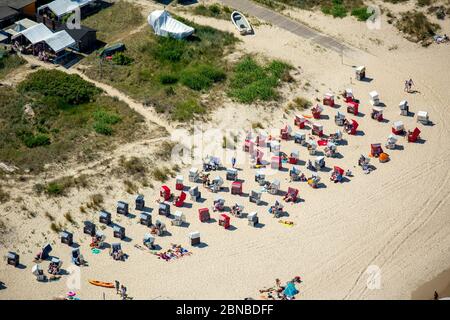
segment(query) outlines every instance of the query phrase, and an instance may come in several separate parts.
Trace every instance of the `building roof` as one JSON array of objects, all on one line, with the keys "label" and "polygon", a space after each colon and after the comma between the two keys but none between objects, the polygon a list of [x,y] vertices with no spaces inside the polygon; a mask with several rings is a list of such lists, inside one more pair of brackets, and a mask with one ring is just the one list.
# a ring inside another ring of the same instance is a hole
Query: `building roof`
[{"label": "building roof", "polygon": [[0,0],[0,6],[7,6],[14,9],[18,10],[23,8],[31,4],[36,2],[36,0]]},{"label": "building roof", "polygon": [[80,8],[90,3],[96,1],[94,0],[55,0],[51,2],[38,8],[38,12],[39,11],[45,8],[49,8],[57,17],[60,17],[75,10],[75,9]]},{"label": "building roof", "polygon": [[13,36],[13,39],[21,35],[28,39],[33,45],[40,42],[45,42],[53,51],[57,53],[75,44],[75,40],[65,31],[61,31],[54,33],[43,24],[41,23],[20,32]]},{"label": "building roof", "polygon": [[97,32],[97,30],[85,26],[81,26],[81,28],[77,29],[71,29],[66,26],[68,25],[63,25],[56,30],[58,31],[66,31],[71,37],[77,41],[82,39],[84,36],[90,32]]},{"label": "building roof", "polygon": [[3,20],[12,17],[16,15],[18,15],[18,11],[15,10],[5,5],[2,5],[0,2],[0,20]]},{"label": "building roof", "polygon": [[16,22],[11,26],[5,29],[4,30],[4,31],[13,36],[20,32],[25,30],[29,28],[38,24],[38,23],[29,19],[26,18]]}]

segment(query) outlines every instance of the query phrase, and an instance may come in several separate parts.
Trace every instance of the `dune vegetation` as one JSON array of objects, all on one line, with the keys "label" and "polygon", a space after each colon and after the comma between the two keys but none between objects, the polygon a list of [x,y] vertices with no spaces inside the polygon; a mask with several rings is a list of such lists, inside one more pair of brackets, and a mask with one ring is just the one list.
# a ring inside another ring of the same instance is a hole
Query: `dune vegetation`
[{"label": "dune vegetation", "polygon": [[142,116],[132,110],[124,103],[116,99],[102,94],[101,90],[76,75],[71,75],[55,70],[40,70],[31,74],[15,89],[8,87],[0,87],[0,162],[14,165],[20,168],[38,172],[48,163],[68,161],[71,157],[76,157],[76,161],[92,161],[98,151],[111,150],[117,143],[132,141],[144,134],[144,120]]}]

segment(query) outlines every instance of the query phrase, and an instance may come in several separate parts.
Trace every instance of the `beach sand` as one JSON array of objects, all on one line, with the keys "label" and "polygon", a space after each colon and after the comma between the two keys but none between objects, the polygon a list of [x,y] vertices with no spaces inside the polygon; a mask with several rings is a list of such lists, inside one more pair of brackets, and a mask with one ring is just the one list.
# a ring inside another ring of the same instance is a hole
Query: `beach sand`
[{"label": "beach sand", "polygon": [[[289,183],[287,171],[278,172],[272,177],[280,180],[284,192],[290,185],[299,188],[302,203],[284,205],[289,216],[284,218],[296,223],[293,227],[284,226],[267,213],[267,206],[257,206],[246,198],[221,191],[228,207],[238,201],[245,206],[244,212],[257,211],[262,225],[258,228],[250,227],[245,219],[231,218],[232,229],[225,230],[216,223],[199,223],[197,209],[211,206],[215,195],[200,187],[205,202],[179,209],[187,216],[189,227],[171,227],[169,219],[156,215],[159,183],[154,182],[155,188],[141,188],[149,207],[153,208],[154,217],[166,222],[171,236],[156,237],[156,243],[166,250],[173,243],[181,244],[193,252],[191,256],[168,262],[134,247],[148,230],[135,219],[115,216],[116,201],[125,200],[133,207],[134,196],[125,192],[122,181],[112,176],[99,176],[96,187],[87,190],[73,191],[68,198],[50,199],[34,196],[28,183],[9,186],[13,194],[22,196],[26,205],[38,213],[34,219],[24,219],[19,205],[8,203],[0,206],[0,215],[12,229],[0,250],[1,255],[12,249],[19,252],[25,269],[13,268],[0,263],[0,281],[5,283],[6,289],[0,290],[0,299],[50,299],[68,292],[67,277],[52,283],[38,283],[31,273],[32,257],[45,242],[55,242],[53,255],[62,258],[66,270],[70,263],[70,248],[57,242],[59,236],[49,230],[49,222],[44,216],[45,211],[59,217],[70,210],[79,222],[97,216],[93,209],[82,215],[78,209],[94,192],[104,192],[104,208],[113,213],[113,220],[124,226],[130,241],[120,241],[129,258],[124,262],[113,261],[106,251],[94,256],[88,249],[89,237],[76,228],[69,226],[90,266],[81,268],[81,287],[75,291],[83,299],[119,299],[114,290],[95,287],[87,283],[88,278],[111,282],[118,280],[127,286],[129,294],[136,299],[240,299],[259,296],[258,289],[273,286],[276,278],[286,281],[298,275],[303,278],[297,299],[432,299],[435,289],[442,295],[448,294],[449,274],[450,249],[450,155],[448,106],[450,99],[447,76],[450,66],[448,45],[433,45],[427,49],[407,41],[386,23],[381,30],[370,30],[354,19],[334,20],[312,12],[308,19],[333,36],[342,36],[348,44],[357,47],[343,55],[313,45],[306,40],[273,26],[263,24],[255,28],[255,35],[243,37],[236,54],[251,53],[287,61],[297,69],[293,73],[300,85],[283,88],[283,101],[267,106],[244,106],[226,100],[211,116],[212,121],[203,125],[204,130],[211,128],[246,130],[255,122],[260,122],[267,128],[278,130],[285,124],[293,125],[294,114],[285,115],[282,109],[293,97],[302,96],[313,100],[328,92],[336,94],[351,87],[356,98],[361,99],[360,116],[354,117],[360,124],[361,134],[354,136],[344,135],[347,144],[337,147],[343,157],[326,159],[328,169],[338,165],[354,172],[348,183],[336,184],[329,181],[330,172],[319,172],[326,187],[314,190],[302,182]],[[423,142],[410,144],[403,138],[399,138],[400,149],[387,151],[392,160],[384,164],[372,159],[377,169],[366,176],[357,165],[359,155],[368,155],[371,143],[384,143],[391,132],[392,121],[402,120],[408,129],[420,128]],[[427,110],[434,125],[426,126],[416,123],[416,118],[400,116],[398,103],[407,98],[412,112]],[[388,121],[381,123],[370,118],[369,93],[377,90],[384,105],[384,116]],[[256,188],[254,171],[238,157],[239,178],[244,180],[244,193]],[[194,21],[235,33],[231,22],[195,16]],[[325,106],[323,123],[326,134],[338,129],[333,120],[336,110]],[[283,152],[299,151],[302,162],[312,158],[304,148],[291,141],[280,144]],[[381,286],[375,290],[368,284],[370,265],[380,269]],[[353,66],[366,65],[369,81],[355,81]],[[190,248],[188,232],[199,231],[204,246]],[[404,80],[414,79],[416,93],[408,94],[403,91]],[[126,149],[127,156],[140,155],[143,147]],[[263,193],[263,200],[270,204],[281,197]],[[104,230],[109,243],[114,242],[111,227]],[[182,170],[187,186],[187,172],[191,165],[186,165]],[[174,190],[174,179],[166,183]],[[443,29],[449,34],[448,19]],[[392,44],[397,44],[396,50],[388,50]],[[300,170],[307,172],[305,165],[301,164]],[[105,169],[98,165],[92,171]],[[218,213],[211,213],[217,221]],[[190,18],[190,13],[179,12]],[[368,39],[379,38],[381,42]]]}]

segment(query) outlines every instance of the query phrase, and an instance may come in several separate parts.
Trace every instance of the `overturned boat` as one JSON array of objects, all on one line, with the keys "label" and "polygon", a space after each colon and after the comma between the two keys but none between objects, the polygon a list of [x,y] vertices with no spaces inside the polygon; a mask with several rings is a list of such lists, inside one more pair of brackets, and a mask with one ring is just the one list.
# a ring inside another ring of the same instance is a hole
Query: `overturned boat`
[{"label": "overturned boat", "polygon": [[166,37],[171,37],[177,39],[183,39],[188,37],[194,33],[195,29],[173,18],[167,11],[163,10],[156,10],[151,13],[148,17],[148,23],[153,29],[156,35]]}]

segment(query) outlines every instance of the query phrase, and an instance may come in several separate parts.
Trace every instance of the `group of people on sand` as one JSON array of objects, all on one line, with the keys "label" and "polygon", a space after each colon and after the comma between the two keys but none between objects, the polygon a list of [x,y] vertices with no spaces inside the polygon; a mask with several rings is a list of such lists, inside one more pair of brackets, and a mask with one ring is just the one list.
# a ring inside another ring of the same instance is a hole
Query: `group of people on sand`
[{"label": "group of people on sand", "polygon": [[405,91],[409,93],[413,92],[412,91],[412,87],[415,86],[415,85],[412,79],[410,78],[409,80],[405,80],[404,88],[404,92]]},{"label": "group of people on sand", "polygon": [[128,297],[127,293],[127,289],[122,283],[122,286],[118,280],[115,280],[115,284],[116,294],[120,294],[122,300],[126,300]]},{"label": "group of people on sand", "polygon": [[123,249],[120,249],[112,251],[111,256],[112,256],[114,260],[123,260],[125,255],[123,251],[121,250]]},{"label": "group of people on sand", "polygon": [[164,252],[158,253],[156,254],[159,258],[169,262],[171,259],[175,259],[180,258],[186,255],[190,255],[191,253],[180,245],[172,244],[171,243],[171,248]]},{"label": "group of people on sand", "polygon": [[266,293],[266,295],[261,298],[266,298],[272,300],[291,300],[295,299],[295,295],[299,293],[294,284],[298,284],[302,283],[300,276],[295,276],[292,280],[287,282],[285,286],[282,285],[280,280],[278,279],[275,280],[275,287],[273,287],[266,289],[259,290],[260,293]]}]

